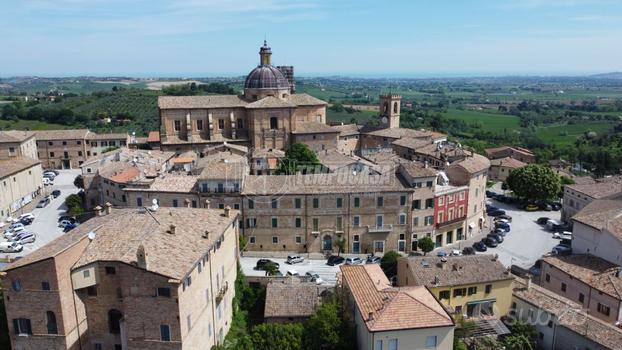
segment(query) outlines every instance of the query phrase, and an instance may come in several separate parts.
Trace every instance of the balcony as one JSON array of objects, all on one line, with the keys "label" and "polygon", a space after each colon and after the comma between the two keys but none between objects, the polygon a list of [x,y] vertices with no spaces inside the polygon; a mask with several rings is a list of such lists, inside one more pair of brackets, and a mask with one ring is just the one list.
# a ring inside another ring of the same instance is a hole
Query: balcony
[{"label": "balcony", "polygon": [[384,233],[391,232],[393,228],[393,225],[384,225],[380,226],[376,225],[367,225],[368,234],[369,233]]},{"label": "balcony", "polygon": [[445,221],[441,223],[437,223],[436,226],[438,228],[444,227],[460,222],[465,220],[466,218],[466,216],[462,216],[462,217],[455,218],[451,220]]},{"label": "balcony", "polygon": [[285,135],[285,129],[263,129],[262,131],[264,139],[265,138],[283,138]]},{"label": "balcony", "polygon": [[219,304],[224,298],[224,297],[228,290],[228,282],[225,282],[223,286],[221,287],[216,296],[216,303]]}]

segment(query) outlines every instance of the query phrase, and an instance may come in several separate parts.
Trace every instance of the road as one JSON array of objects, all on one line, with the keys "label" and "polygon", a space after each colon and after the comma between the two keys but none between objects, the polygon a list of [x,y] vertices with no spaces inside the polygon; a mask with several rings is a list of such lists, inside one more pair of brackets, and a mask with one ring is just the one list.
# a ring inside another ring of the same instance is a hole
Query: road
[{"label": "road", "polygon": [[[280,264],[280,272],[285,275],[288,270],[294,270],[301,275],[305,275],[307,271],[312,271],[318,273],[326,285],[336,285],[336,276],[339,271],[339,266],[330,266],[326,265],[326,259],[319,260],[315,259],[307,259],[303,262],[292,265],[285,263],[286,259],[280,258],[271,258],[269,259]],[[265,271],[259,270],[254,270],[256,263],[259,258],[251,257],[241,257],[241,264],[243,271],[246,276],[265,276]],[[346,253],[343,257],[349,257]]]},{"label": "road", "polygon": [[[19,256],[24,256],[37,249],[63,234],[63,230],[58,225],[58,217],[64,213],[66,209],[64,202],[67,196],[71,194],[77,193],[79,189],[74,186],[73,182],[76,176],[80,174],[80,170],[59,170],[60,174],[54,179],[54,187],[46,186],[47,193],[51,193],[54,190],[60,190],[61,194],[58,198],[52,199],[50,204],[43,208],[35,208],[30,211],[36,217],[31,225],[26,226],[26,230],[30,231],[36,234],[36,241],[32,243],[26,244],[22,252],[18,253],[0,253],[0,259],[9,256],[13,258]],[[42,198],[38,198],[33,202],[37,202]],[[13,216],[17,216],[22,212],[18,212]],[[25,208],[24,213],[29,211]]]}]

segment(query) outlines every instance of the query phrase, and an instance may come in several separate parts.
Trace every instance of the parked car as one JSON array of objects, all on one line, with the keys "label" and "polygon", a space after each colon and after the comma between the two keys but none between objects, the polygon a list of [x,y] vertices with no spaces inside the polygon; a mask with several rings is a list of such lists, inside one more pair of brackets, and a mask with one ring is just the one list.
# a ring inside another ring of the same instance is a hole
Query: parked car
[{"label": "parked car", "polygon": [[561,222],[557,220],[553,219],[549,219],[546,223],[546,227],[547,229],[552,231],[556,229],[555,228],[560,226],[561,224]]},{"label": "parked car", "polygon": [[462,255],[462,251],[461,251],[457,249],[453,249],[451,252],[451,256],[460,256]]},{"label": "parked car", "polygon": [[541,225],[545,225],[550,219],[549,217],[539,217],[536,221],[536,223]]},{"label": "parked car", "polygon": [[493,248],[498,246],[498,242],[496,240],[489,237],[483,238],[481,242],[485,244],[488,248],[489,247]]},{"label": "parked car", "polygon": [[50,202],[50,199],[48,198],[44,198],[39,201],[36,207],[39,208],[43,208],[47,206]]},{"label": "parked car", "polygon": [[488,215],[494,217],[504,215],[506,215],[506,212],[504,210],[500,209],[496,210],[493,210],[488,212]]},{"label": "parked car", "polygon": [[59,216],[58,221],[59,223],[64,220],[68,220],[72,223],[77,223],[77,221],[75,217],[72,217],[65,215],[61,216]]},{"label": "parked car", "polygon": [[486,197],[491,198],[492,198],[495,193],[489,190],[487,190],[485,191]]},{"label": "parked car", "polygon": [[539,210],[539,206],[534,204],[528,204],[525,206],[525,210],[530,212],[537,211]]},{"label": "parked car", "polygon": [[487,246],[481,241],[477,241],[479,242],[475,242],[472,247],[476,251],[483,252],[487,251]]},{"label": "parked car", "polygon": [[45,178],[45,176],[42,180],[42,181],[44,185],[44,186],[48,186],[53,185],[53,180],[49,179],[51,178]]},{"label": "parked car", "polygon": [[504,214],[505,215],[500,215],[496,217],[495,216],[495,220],[507,220],[507,222],[512,222],[512,217],[510,215]]},{"label": "parked car", "polygon": [[564,245],[556,245],[552,250],[552,254],[555,255],[568,255],[572,254],[572,248],[569,247]]},{"label": "parked car", "polygon": [[564,232],[557,232],[553,233],[553,238],[562,240],[560,239],[572,240],[572,232],[566,231],[562,231]]},{"label": "parked car", "polygon": [[506,232],[510,232],[511,228],[511,226],[509,224],[505,223],[497,223],[499,224],[495,224],[494,228],[497,229],[501,229],[505,231]]},{"label": "parked car", "polygon": [[52,179],[50,180],[54,180],[54,179],[57,175],[53,172],[51,172],[47,171],[43,173],[43,177],[48,178]]},{"label": "parked car", "polygon": [[552,203],[551,204],[552,208],[554,211],[558,211],[561,210],[562,206],[562,204],[558,202],[554,202]]},{"label": "parked car", "polygon": [[486,211],[500,210],[499,209],[499,208],[490,204],[486,204]]},{"label": "parked car", "polygon": [[7,253],[21,252],[23,250],[23,246],[21,244],[14,242],[10,242],[6,241],[8,242],[0,242],[0,252]]},{"label": "parked car", "polygon": [[16,236],[12,241],[18,243],[22,245],[29,243],[31,243],[35,241],[35,234],[31,232],[25,231],[23,231],[23,232]]},{"label": "parked car", "polygon": [[280,264],[277,263],[269,259],[259,259],[256,264],[255,268],[253,269],[258,270],[266,270],[266,266],[269,265],[273,265],[278,269],[280,268]]},{"label": "parked car", "polygon": [[305,259],[301,256],[297,255],[289,255],[288,254],[286,263],[291,264],[302,263],[304,260]]},{"label": "parked car", "polygon": [[286,272],[286,276],[300,276],[299,273],[295,270],[291,269]]},{"label": "parked car", "polygon": [[35,220],[31,218],[24,218],[19,221],[24,225],[28,225],[33,224],[31,223]]},{"label": "parked car", "polygon": [[380,263],[381,259],[380,257],[373,255],[368,255],[366,261],[367,265],[368,264]]},{"label": "parked car", "polygon": [[60,196],[61,195],[61,191],[59,190],[53,190],[52,193],[51,193],[54,198],[56,198]]},{"label": "parked car", "polygon": [[498,243],[503,243],[503,240],[504,242],[503,236],[492,233],[493,234],[488,234],[487,237],[490,238],[494,239]]},{"label": "parked car", "polygon": [[70,224],[68,225],[63,228],[63,232],[68,232],[73,229],[77,227],[79,225],[75,224]]},{"label": "parked car", "polygon": [[358,265],[363,264],[363,260],[361,258],[357,257],[347,257],[345,263],[347,265]]},{"label": "parked car", "polygon": [[327,260],[327,262],[326,264],[330,266],[335,266],[343,264],[345,262],[345,258],[344,257],[338,256],[332,255],[334,256],[330,256]]},{"label": "parked car", "polygon": [[63,220],[59,223],[59,227],[65,228],[66,227],[70,225],[74,225],[73,224],[70,220]]},{"label": "parked car", "polygon": [[505,219],[501,219],[498,217],[496,217],[494,221],[496,223],[494,224],[499,223],[505,223],[509,224],[511,222]]},{"label": "parked car", "polygon": [[19,221],[23,220],[22,219],[26,218],[34,220],[35,218],[35,216],[31,213],[23,213],[25,214],[21,214],[18,218]]},{"label": "parked car", "polygon": [[21,222],[17,222],[12,224],[8,227],[9,230],[13,230],[17,228],[22,228],[23,230],[24,226]]},{"label": "parked car", "polygon": [[51,172],[55,174],[56,176],[60,175],[60,172],[58,170],[54,169],[45,169],[44,172]]},{"label": "parked car", "polygon": [[311,282],[314,282],[319,285],[320,284],[321,284],[324,282],[322,278],[320,277],[318,273],[311,271],[307,271],[305,275],[306,276],[310,278]]},{"label": "parked car", "polygon": [[25,230],[26,229],[22,226],[23,227],[18,227],[14,229],[10,229],[5,231],[4,233],[4,237],[7,239],[11,239],[18,235],[21,232]]},{"label": "parked car", "polygon": [[437,251],[437,256],[440,257],[446,257],[448,255],[447,252],[446,252],[442,250],[438,252]]},{"label": "parked car", "polygon": [[472,247],[464,247],[462,253],[464,255],[474,255],[475,253],[475,249]]},{"label": "parked car", "polygon": [[494,234],[504,236],[504,237],[506,236],[508,232],[501,228],[496,228],[490,232],[490,234]]}]

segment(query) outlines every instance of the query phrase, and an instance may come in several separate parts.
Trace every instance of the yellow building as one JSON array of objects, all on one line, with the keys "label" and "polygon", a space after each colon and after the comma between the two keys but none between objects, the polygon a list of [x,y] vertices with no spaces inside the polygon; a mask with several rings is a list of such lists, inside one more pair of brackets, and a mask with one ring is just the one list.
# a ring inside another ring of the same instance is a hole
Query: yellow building
[{"label": "yellow building", "polygon": [[415,257],[398,259],[398,285],[403,286],[413,286],[422,285],[427,287],[441,303],[450,307],[456,316],[466,318],[497,318],[507,314],[511,306],[513,277],[505,267],[492,255],[474,255],[466,256],[439,258],[441,257]]}]

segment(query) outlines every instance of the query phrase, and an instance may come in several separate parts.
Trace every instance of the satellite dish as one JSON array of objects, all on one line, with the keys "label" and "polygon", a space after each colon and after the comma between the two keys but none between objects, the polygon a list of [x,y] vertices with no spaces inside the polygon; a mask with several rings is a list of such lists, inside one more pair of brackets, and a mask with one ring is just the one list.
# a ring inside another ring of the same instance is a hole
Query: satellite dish
[{"label": "satellite dish", "polygon": [[151,210],[155,212],[159,207],[157,199],[154,198],[152,201],[152,203]]},{"label": "satellite dish", "polygon": [[88,234],[88,238],[91,242],[94,239],[96,235],[94,231],[90,231]]}]

